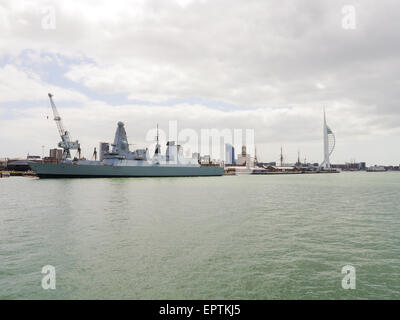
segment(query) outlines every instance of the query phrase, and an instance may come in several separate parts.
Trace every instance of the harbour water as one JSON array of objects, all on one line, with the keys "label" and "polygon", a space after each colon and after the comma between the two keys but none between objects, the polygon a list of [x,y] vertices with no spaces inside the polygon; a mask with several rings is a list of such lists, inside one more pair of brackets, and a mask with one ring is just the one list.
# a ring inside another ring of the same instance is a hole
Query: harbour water
[{"label": "harbour water", "polygon": [[[139,178],[42,180],[35,178],[12,177],[0,180],[0,299],[7,299],[400,299],[400,174],[395,172],[375,173],[350,173],[309,175],[197,177],[193,178]],[[41,288],[42,268],[45,264],[56,267],[56,290],[45,290]],[[342,268],[347,264],[356,268],[356,290],[342,289]]]}]

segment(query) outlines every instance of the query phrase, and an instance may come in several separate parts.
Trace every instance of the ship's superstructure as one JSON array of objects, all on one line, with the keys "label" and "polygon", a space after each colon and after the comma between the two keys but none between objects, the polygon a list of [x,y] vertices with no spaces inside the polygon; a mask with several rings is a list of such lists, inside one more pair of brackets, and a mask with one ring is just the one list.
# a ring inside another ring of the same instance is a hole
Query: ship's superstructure
[{"label": "ship's superstructure", "polygon": [[148,149],[137,149],[132,152],[130,150],[127,136],[123,122],[118,122],[117,129],[115,135],[114,142],[112,146],[111,152],[105,152],[103,155],[104,161],[111,162],[106,160],[149,160],[149,156]]},{"label": "ship's superstructure", "polygon": [[181,145],[177,145],[174,141],[168,141],[165,155],[162,155],[157,132],[157,141],[153,157],[150,157],[148,149],[137,149],[133,151],[130,151],[127,137],[124,125],[122,122],[118,122],[118,126],[115,135],[114,143],[112,145],[112,151],[104,153],[104,158],[103,163],[107,165],[117,165],[120,163],[124,163],[124,165],[139,165],[144,166],[148,165],[157,166],[163,165],[174,166],[183,165],[188,166],[199,167],[200,166],[197,160],[192,158],[184,158],[183,153],[183,149]]}]

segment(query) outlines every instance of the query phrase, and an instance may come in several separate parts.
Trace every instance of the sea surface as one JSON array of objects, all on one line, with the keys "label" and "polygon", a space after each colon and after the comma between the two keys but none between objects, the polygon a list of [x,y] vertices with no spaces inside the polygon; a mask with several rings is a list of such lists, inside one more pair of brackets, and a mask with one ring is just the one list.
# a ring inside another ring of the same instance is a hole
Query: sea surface
[{"label": "sea surface", "polygon": [[[15,177],[0,179],[0,299],[400,299],[400,172],[375,173],[357,172],[343,174],[261,176],[236,176],[181,178],[139,178],[42,180],[35,178]],[[42,266],[53,265],[56,271],[56,290],[42,289]],[[342,268],[347,265],[354,266],[356,289],[342,289]]]}]

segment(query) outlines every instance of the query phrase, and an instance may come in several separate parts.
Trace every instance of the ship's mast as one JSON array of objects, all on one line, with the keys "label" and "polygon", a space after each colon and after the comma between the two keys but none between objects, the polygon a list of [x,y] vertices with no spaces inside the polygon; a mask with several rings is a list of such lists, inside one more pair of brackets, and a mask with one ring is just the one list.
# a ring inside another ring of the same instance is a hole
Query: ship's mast
[{"label": "ship's mast", "polygon": [[97,160],[97,151],[96,147],[94,147],[94,150],[92,158],[93,160],[93,157],[96,162]]},{"label": "ship's mast", "polygon": [[157,155],[161,153],[161,149],[159,143],[159,136],[158,123],[157,125],[156,138],[156,142],[155,155]]},{"label": "ship's mast", "polygon": [[159,142],[159,137],[158,124],[157,125],[157,137],[156,135],[157,145]]}]

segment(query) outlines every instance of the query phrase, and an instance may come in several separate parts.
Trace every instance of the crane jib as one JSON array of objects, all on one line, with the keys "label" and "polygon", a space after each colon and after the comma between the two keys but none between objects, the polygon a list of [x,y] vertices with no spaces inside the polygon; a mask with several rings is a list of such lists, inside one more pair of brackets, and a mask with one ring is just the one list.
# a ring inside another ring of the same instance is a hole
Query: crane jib
[{"label": "crane jib", "polygon": [[53,111],[54,119],[56,123],[59,134],[61,138],[61,142],[59,142],[58,146],[62,148],[63,148],[63,155],[62,159],[64,160],[69,158],[71,157],[70,152],[70,150],[76,150],[80,151],[80,146],[78,141],[71,141],[69,134],[69,132],[65,129],[63,125],[62,120],[59,114],[56,106],[53,100],[53,96],[50,92],[48,95],[49,97],[51,106]]}]

